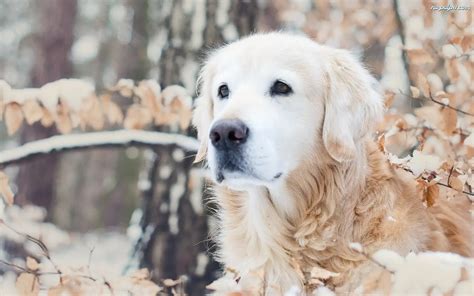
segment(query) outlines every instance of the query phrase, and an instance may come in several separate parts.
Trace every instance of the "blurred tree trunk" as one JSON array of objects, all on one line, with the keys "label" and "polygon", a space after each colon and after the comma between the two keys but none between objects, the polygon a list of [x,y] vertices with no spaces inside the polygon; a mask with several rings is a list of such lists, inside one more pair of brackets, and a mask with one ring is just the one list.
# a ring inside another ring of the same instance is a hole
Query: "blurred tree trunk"
[{"label": "blurred tree trunk", "polygon": [[121,62],[119,65],[118,73],[118,77],[123,78],[130,78],[136,80],[145,79],[148,75],[149,67],[149,63],[147,55],[147,48],[149,37],[149,9],[148,0],[127,0],[127,6],[133,11],[132,24],[132,30],[130,42],[124,46],[121,53],[122,57]]},{"label": "blurred tree trunk", "polygon": [[[149,0],[127,0],[126,4],[132,13],[131,28],[132,30],[129,42],[121,46],[119,54],[120,58],[117,70],[118,77],[123,78],[132,79],[136,81],[142,80],[147,78],[150,66],[147,54],[147,49],[149,41]],[[112,162],[110,166],[115,170],[111,173],[116,177],[116,185],[109,194],[107,202],[105,206],[107,210],[108,214],[104,215],[104,222],[106,226],[117,225],[123,218],[116,213],[127,213],[127,218],[138,203],[134,204],[135,206],[130,207],[131,203],[137,200],[139,193],[136,188],[141,162],[141,156],[130,160],[125,150],[109,151],[103,157],[112,158]],[[120,104],[127,104],[131,100],[124,97]],[[131,192],[131,188],[137,191]]]},{"label": "blurred tree trunk", "polygon": [[[93,228],[102,227],[122,227],[126,226],[131,213],[137,206],[139,193],[136,185],[143,158],[140,153],[136,152],[136,157],[130,157],[129,149],[133,150],[137,148],[121,149],[112,149],[108,148],[69,153],[61,159],[60,171],[61,175],[58,187],[58,195],[61,199],[55,208],[55,217],[61,224],[69,229],[83,231]],[[101,45],[98,55],[98,77],[97,82],[101,81],[105,65],[114,64],[118,78],[128,78],[137,81],[147,78],[150,65],[147,55],[147,49],[149,38],[149,17],[148,0],[128,0],[124,3],[131,18],[124,18],[123,22],[131,27],[130,39],[118,44],[116,57],[110,56],[112,47],[110,37],[106,38]],[[105,3],[103,26],[108,26],[110,9],[117,4]],[[116,101],[120,104],[130,104],[130,98],[117,97]],[[76,193],[73,198],[69,197],[71,190]],[[70,174],[71,169],[75,171],[74,175]]]},{"label": "blurred tree trunk", "polygon": [[[74,29],[77,6],[76,0],[44,0],[35,2],[38,16],[38,30],[36,37],[35,63],[31,75],[32,87],[39,87],[49,82],[71,76],[72,68],[69,56],[74,38]],[[30,202],[50,210],[54,197],[54,186],[58,161],[58,156],[46,156],[27,163],[20,166],[18,177],[18,184],[19,190],[17,196],[18,202],[22,204]],[[21,144],[31,141],[52,136],[57,132],[54,127],[46,128],[39,124],[23,128],[20,136]]]},{"label": "blurred tree trunk", "polygon": [[[208,247],[209,217],[202,199],[198,207],[191,197],[193,190],[202,190],[202,184],[197,187],[190,175],[193,157],[176,148],[162,148],[152,153],[147,179],[148,187],[142,193],[143,201],[141,227],[143,235],[137,243],[135,251],[141,266],[149,268],[156,280],[170,278],[175,279],[182,275],[187,275],[186,292],[192,295],[204,295],[205,287],[218,275],[218,266],[212,258]],[[256,0],[248,1],[230,1],[228,7],[218,7],[228,2],[215,0],[201,1],[178,1],[162,1],[159,9],[168,10],[160,15],[166,15],[160,27],[166,29],[167,40],[162,51],[159,65],[160,85],[165,86],[176,84],[184,85],[192,94],[200,65],[194,61],[204,58],[204,50],[238,38],[255,30],[258,10]],[[226,14],[217,14],[224,9]]]}]

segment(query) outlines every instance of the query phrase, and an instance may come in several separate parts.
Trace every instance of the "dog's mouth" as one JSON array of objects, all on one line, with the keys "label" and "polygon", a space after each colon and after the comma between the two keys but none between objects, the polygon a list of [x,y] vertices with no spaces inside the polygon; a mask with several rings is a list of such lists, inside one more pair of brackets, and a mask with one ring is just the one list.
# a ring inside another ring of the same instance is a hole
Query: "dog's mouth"
[{"label": "dog's mouth", "polygon": [[283,176],[283,172],[278,172],[272,175],[271,177],[258,174],[248,162],[240,157],[230,156],[226,157],[219,157],[218,160],[217,171],[216,169],[215,178],[218,183],[237,183],[241,184],[250,183],[254,184],[261,183],[266,183],[278,180]]},{"label": "dog's mouth", "polygon": [[232,155],[228,155],[226,156],[220,156],[218,160],[218,167],[216,173],[216,181],[221,184],[224,180],[241,179],[246,178],[255,177],[252,170],[245,161]]}]

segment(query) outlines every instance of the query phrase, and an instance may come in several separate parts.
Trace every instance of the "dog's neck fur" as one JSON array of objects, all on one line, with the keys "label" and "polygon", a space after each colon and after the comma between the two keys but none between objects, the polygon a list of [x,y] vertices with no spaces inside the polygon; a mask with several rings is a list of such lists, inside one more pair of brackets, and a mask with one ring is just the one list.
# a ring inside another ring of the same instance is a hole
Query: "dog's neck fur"
[{"label": "dog's neck fur", "polygon": [[[279,266],[303,259],[337,272],[345,271],[362,259],[362,256],[349,248],[349,243],[356,240],[371,230],[376,225],[356,224],[357,217],[372,208],[373,203],[385,203],[390,207],[390,202],[386,200],[359,200],[354,197],[363,196],[370,186],[372,171],[388,170],[387,166],[374,144],[362,145],[355,160],[350,162],[320,166],[321,158],[308,160],[282,183],[269,188],[265,187],[257,187],[244,191],[233,191],[221,186],[215,187],[222,209],[221,221],[223,230],[221,234],[222,249],[220,255],[222,261],[228,266],[242,272],[267,266]],[[276,262],[275,258],[287,258],[286,262]],[[238,245],[226,246],[230,241]],[[278,268],[275,270],[285,270],[285,268]],[[276,275],[281,279],[283,275]]]}]

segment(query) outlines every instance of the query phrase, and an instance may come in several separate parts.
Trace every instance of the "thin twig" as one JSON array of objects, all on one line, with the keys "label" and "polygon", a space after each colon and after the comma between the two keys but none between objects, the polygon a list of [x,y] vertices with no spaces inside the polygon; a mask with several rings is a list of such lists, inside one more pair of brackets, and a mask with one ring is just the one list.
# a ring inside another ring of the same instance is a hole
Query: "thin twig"
[{"label": "thin twig", "polygon": [[448,104],[445,104],[439,101],[432,97],[428,98],[428,99],[435,103],[448,108],[456,111],[457,112],[461,113],[465,115],[474,117],[474,114],[468,112],[457,108],[452,106]]},{"label": "thin twig", "polygon": [[0,167],[22,162],[38,156],[67,151],[105,147],[142,146],[150,147],[171,146],[177,146],[188,152],[194,153],[198,150],[199,144],[197,139],[183,135],[160,132],[137,130],[117,130],[115,131],[94,132],[79,134],[60,135],[27,143],[21,146],[2,151],[0,151]]},{"label": "thin twig", "polygon": [[[459,191],[455,189],[448,184],[446,184],[441,182],[437,182],[436,184],[441,186],[446,187],[471,196],[474,196],[474,194],[473,192],[463,191]],[[410,169],[402,166],[398,166],[404,170],[413,174],[413,171]],[[425,181],[429,182],[430,180],[425,177],[422,176],[421,178]],[[472,202],[473,202],[469,197],[468,199]]]},{"label": "thin twig", "polygon": [[415,98],[412,96],[403,92],[403,91],[399,89],[399,94],[415,100],[419,100],[419,99],[431,101],[437,104],[443,106],[441,107],[446,107],[460,113],[465,115],[474,117],[474,114],[460,109],[455,107],[448,104],[444,104],[444,103],[439,101],[432,97],[431,96],[429,97],[422,96],[418,98]]}]

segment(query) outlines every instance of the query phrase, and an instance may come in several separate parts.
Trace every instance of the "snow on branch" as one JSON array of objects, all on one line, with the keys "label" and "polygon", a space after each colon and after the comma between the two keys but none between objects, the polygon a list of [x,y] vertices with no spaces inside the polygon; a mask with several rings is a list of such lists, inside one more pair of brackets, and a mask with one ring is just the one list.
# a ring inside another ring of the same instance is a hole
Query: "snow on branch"
[{"label": "snow on branch", "polygon": [[110,131],[63,135],[54,136],[49,138],[27,143],[21,146],[13,148],[0,152],[0,165],[5,166],[9,164],[20,162],[35,156],[68,150],[72,150],[96,147],[124,146],[129,145],[162,146],[168,146],[173,145],[178,146],[188,151],[193,152],[197,151],[199,145],[197,140],[193,138],[177,134],[137,130],[119,130],[117,131]]}]

